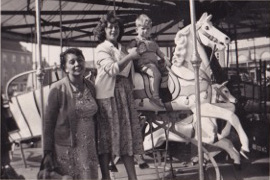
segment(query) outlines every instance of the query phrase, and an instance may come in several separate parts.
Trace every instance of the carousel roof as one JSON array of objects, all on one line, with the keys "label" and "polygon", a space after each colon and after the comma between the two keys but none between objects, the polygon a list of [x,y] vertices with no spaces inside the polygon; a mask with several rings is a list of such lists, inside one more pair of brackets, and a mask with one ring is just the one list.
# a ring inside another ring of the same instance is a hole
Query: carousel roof
[{"label": "carousel roof", "polygon": [[[190,23],[189,0],[91,0],[41,0],[41,35],[43,44],[58,45],[62,42],[63,46],[95,47],[97,43],[96,39],[93,35],[93,29],[99,21],[101,16],[107,13],[108,10],[113,10],[124,20],[125,30],[123,41],[128,42],[136,36],[134,20],[137,16],[142,13],[148,14],[153,21],[153,36],[158,42],[160,46],[173,46],[173,40],[177,31]],[[228,0],[224,1],[214,0],[211,1],[201,0],[195,2],[197,20],[203,12],[207,12],[213,15],[212,21],[216,26],[233,40],[260,37],[269,37],[270,27],[270,1],[240,1]],[[36,42],[35,11],[35,0],[1,0],[1,25],[2,37],[9,40],[29,42]]]}]

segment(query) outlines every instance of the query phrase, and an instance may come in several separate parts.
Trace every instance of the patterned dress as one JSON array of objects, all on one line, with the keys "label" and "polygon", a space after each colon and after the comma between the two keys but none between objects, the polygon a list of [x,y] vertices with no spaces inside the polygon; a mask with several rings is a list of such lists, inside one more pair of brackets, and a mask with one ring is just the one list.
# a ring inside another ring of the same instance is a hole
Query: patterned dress
[{"label": "patterned dress", "polygon": [[76,104],[75,106],[76,116],[77,118],[73,120],[78,122],[77,123],[76,127],[73,127],[76,133],[75,136],[76,147],[69,147],[65,146],[55,145],[56,156],[56,160],[60,168],[60,173],[65,175],[69,175],[76,179],[98,179],[98,159],[96,150],[95,131],[95,123],[93,119],[93,115],[97,112],[97,106],[96,102],[92,96],[90,90],[86,87],[83,93],[77,92],[73,92]]},{"label": "patterned dress", "polygon": [[98,126],[98,154],[110,153],[117,156],[126,155],[143,154],[142,136],[140,124],[137,112],[135,108],[133,95],[132,84],[130,79],[122,76],[117,76],[115,91],[114,97],[102,99],[98,99],[99,108],[100,112],[100,117],[97,122]]}]

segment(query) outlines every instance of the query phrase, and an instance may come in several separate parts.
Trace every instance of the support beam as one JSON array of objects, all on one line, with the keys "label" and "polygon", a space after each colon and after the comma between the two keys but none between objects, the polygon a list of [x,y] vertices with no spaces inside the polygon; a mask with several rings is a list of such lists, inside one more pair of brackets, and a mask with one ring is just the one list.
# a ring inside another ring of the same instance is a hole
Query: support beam
[{"label": "support beam", "polygon": [[[74,24],[87,23],[96,22],[100,20],[100,18],[91,18],[89,19],[83,19],[77,20],[79,19],[72,20],[62,21],[62,25],[69,24]],[[30,28],[35,27],[35,24],[32,23],[32,24],[13,25],[7,26],[2,27],[2,30],[8,30],[17,29]],[[55,21],[51,22],[45,22],[41,23],[42,28],[43,27],[50,26],[59,26],[59,21]]]},{"label": "support beam", "polygon": [[[103,15],[107,13],[109,11],[105,10],[98,10],[84,11],[74,10],[72,11],[62,11],[62,15]],[[9,15],[14,15],[12,16],[19,15],[34,15],[32,14],[37,12],[33,11],[14,11],[2,10],[1,13],[2,16]],[[139,14],[144,13],[149,10],[117,10],[117,13],[120,14]],[[42,16],[43,15],[59,15],[59,11],[48,11],[44,10],[40,12]]]},{"label": "support beam", "polygon": [[41,28],[40,23],[41,25],[40,11],[41,9],[40,4],[40,0],[35,0],[36,7],[36,25],[37,41],[38,47],[37,45],[37,50],[38,66],[36,73],[36,75],[40,85],[40,102],[41,107],[40,111],[41,117],[41,125],[42,133],[41,137],[42,147],[44,147],[44,143],[43,139],[44,135],[44,97],[43,88],[44,70],[42,60],[42,51],[41,44],[42,46],[41,37]]},{"label": "support beam", "polygon": [[155,33],[153,33],[153,38],[155,38],[160,35],[164,32],[171,28],[180,21],[176,20],[173,20],[172,22],[157,32]]}]

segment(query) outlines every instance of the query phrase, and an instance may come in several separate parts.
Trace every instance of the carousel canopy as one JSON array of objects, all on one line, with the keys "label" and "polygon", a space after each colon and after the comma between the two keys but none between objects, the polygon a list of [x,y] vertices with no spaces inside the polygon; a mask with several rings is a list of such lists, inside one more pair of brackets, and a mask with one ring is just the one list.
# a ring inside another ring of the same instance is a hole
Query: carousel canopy
[{"label": "carousel canopy", "polygon": [[[59,45],[67,46],[88,47],[95,47],[97,43],[96,39],[93,35],[93,29],[99,21],[101,16],[105,15],[108,10],[113,10],[124,20],[125,30],[123,41],[128,42],[136,36],[135,25],[134,21],[139,14],[144,13],[150,16],[153,21],[153,36],[158,42],[160,46],[173,46],[173,40],[177,31],[190,23],[189,0],[41,0],[41,28],[42,44]],[[207,12],[213,15],[212,21],[216,26],[233,40],[269,36],[270,28],[270,1],[230,1],[226,0],[222,1],[217,0],[213,1],[200,0],[195,2],[197,20],[203,12]],[[1,22],[2,38],[10,40],[36,43],[36,30],[35,19],[36,17],[35,0],[1,0]]]}]

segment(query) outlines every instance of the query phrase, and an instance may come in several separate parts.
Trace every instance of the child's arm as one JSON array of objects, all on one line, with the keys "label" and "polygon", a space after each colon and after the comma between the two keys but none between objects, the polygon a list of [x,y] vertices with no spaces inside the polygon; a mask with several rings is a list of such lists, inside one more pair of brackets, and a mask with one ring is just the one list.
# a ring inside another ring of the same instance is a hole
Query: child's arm
[{"label": "child's arm", "polygon": [[137,47],[137,41],[134,39],[132,40],[131,41],[126,47],[127,52],[129,52],[129,50],[135,47]]},{"label": "child's arm", "polygon": [[165,56],[163,52],[158,48],[157,53],[157,54],[160,58],[165,60],[166,65],[169,67],[171,67],[171,65],[169,57]]}]

